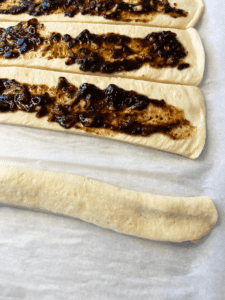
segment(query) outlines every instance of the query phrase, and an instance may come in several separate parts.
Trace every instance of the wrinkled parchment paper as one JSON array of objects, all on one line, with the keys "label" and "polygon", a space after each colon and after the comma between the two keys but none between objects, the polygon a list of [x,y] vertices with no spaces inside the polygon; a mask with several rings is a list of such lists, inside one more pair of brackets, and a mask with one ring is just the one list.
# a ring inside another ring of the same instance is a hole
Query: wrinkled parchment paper
[{"label": "wrinkled parchment paper", "polygon": [[190,299],[219,300],[225,299],[225,261],[224,257],[225,245],[224,233],[225,207],[225,150],[225,85],[225,57],[224,53],[225,41],[225,3],[220,0],[205,0],[206,11],[197,28],[202,39],[206,53],[206,69],[201,88],[205,98],[207,113],[207,139],[205,148],[199,159],[193,161],[176,155],[110,141],[19,127],[0,125],[0,163],[24,166],[41,169],[73,173],[128,189],[155,194],[177,196],[195,196],[206,195],[212,197],[219,212],[219,222],[209,235],[196,244],[188,243],[181,244],[156,242],[119,234],[72,218],[0,205],[0,299],[74,300],[93,299],[100,300],[117,299],[152,300],[169,299],[173,300]]}]

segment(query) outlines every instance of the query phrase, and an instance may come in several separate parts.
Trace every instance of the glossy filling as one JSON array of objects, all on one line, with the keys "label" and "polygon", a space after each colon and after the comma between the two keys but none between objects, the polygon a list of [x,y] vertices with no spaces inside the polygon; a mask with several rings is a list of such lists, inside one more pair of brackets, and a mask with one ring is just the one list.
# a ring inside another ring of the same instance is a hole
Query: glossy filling
[{"label": "glossy filling", "polygon": [[64,77],[60,77],[57,87],[49,87],[45,85],[34,85],[22,84],[14,80],[0,79],[0,113],[15,112],[19,110],[30,113],[36,113],[37,119],[47,115],[49,122],[56,122],[66,130],[73,127],[103,135],[107,135],[108,129],[111,132],[118,132],[133,135],[148,136],[155,133],[161,133],[175,140],[188,138],[194,136],[197,130],[189,121],[185,119],[183,110],[167,104],[164,100],[151,99],[134,91],[127,91],[112,84],[103,90],[92,84],[84,83],[78,88],[67,81]]},{"label": "glossy filling", "polygon": [[47,59],[66,58],[65,65],[79,64],[82,71],[87,72],[93,72],[110,73],[136,70],[147,64],[155,68],[176,68],[180,71],[189,67],[189,64],[182,62],[187,55],[185,49],[178,40],[175,33],[170,31],[154,32],[148,35],[144,38],[131,38],[127,36],[111,33],[100,35],[93,34],[86,30],[82,31],[77,37],[73,38],[67,34],[63,36],[58,33],[51,33],[49,37],[44,37],[43,27],[35,18],[28,21],[19,23],[15,26],[0,29],[0,56],[6,59],[15,59],[22,55],[26,54],[25,58],[45,57]]},{"label": "glossy filling", "polygon": [[105,19],[109,19],[117,21],[135,21],[148,22],[147,17],[159,14],[163,14],[171,16],[172,18],[185,17],[189,14],[183,10],[176,8],[176,2],[172,7],[167,0],[140,0],[134,1],[110,0],[96,0],[98,1],[90,0],[31,0],[1,0],[0,14],[7,14],[16,15],[24,13],[35,16],[64,13],[64,16],[73,17],[79,13],[83,15],[100,16],[104,17]]}]

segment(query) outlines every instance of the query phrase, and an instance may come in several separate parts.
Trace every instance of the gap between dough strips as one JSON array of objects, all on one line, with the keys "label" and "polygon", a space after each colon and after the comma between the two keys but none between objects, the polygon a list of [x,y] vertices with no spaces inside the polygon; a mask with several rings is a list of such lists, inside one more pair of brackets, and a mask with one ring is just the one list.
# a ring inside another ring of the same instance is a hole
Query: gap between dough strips
[{"label": "gap between dough strips", "polygon": [[[196,87],[161,84],[135,80],[92,76],[85,76],[47,71],[22,68],[9,68],[3,69],[0,75],[1,86],[0,111],[0,123],[25,126],[44,129],[86,135],[109,139],[157,149],[175,153],[194,159],[199,156],[204,146],[206,133],[205,124],[205,111],[204,100],[200,90]],[[97,107],[97,111],[93,110]]]},{"label": "gap between dough strips", "polygon": [[78,218],[96,225],[114,230],[126,234],[154,240],[175,242],[192,241],[197,241],[210,232],[216,223],[218,218],[217,211],[210,197],[196,197],[188,198],[159,196],[122,189],[103,183],[72,174],[59,173],[39,170],[34,170],[22,167],[0,166],[0,202],[2,203],[33,208],[34,209],[43,209],[54,213],[67,215]]}]

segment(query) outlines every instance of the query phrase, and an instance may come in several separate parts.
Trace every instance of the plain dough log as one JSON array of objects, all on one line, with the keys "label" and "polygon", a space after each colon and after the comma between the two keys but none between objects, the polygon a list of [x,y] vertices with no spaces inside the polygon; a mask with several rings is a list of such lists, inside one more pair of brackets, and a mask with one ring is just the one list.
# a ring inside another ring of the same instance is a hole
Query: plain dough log
[{"label": "plain dough log", "polygon": [[30,207],[36,209],[43,209],[55,213],[72,216],[97,225],[102,227],[111,229],[115,231],[148,239],[163,241],[181,242],[190,240],[194,241],[198,240],[210,232],[211,228],[216,224],[218,216],[217,211],[212,201],[209,197],[197,197],[189,198],[158,196],[127,190],[119,188],[72,174],[58,173],[39,170],[34,170],[22,167],[0,166],[0,202],[12,205]]},{"label": "plain dough log", "polygon": [[[0,59],[0,66],[17,66],[34,68],[83,74],[96,75],[115,77],[131,78],[159,82],[181,84],[198,86],[202,80],[205,66],[205,55],[203,46],[197,31],[192,28],[187,30],[169,29],[171,31],[177,34],[177,38],[181,43],[188,53],[182,62],[190,64],[190,67],[180,71],[176,68],[159,68],[159,69],[152,67],[148,64],[144,64],[140,69],[127,72],[119,72],[111,74],[93,73],[84,72],[79,69],[80,65],[76,63],[71,65],[65,65],[66,58],[62,59],[58,58],[49,60],[44,57],[43,58],[39,52],[28,52],[24,55],[22,55],[15,59],[6,59],[2,57]],[[74,23],[52,23],[50,22],[45,24],[43,31],[41,29],[41,34],[49,37],[51,32],[57,32],[63,35],[66,34],[70,34],[73,38],[80,34],[83,30],[88,29],[91,33],[98,34],[105,34],[109,32],[128,36],[133,38],[137,37],[142,38],[153,32],[159,32],[169,30],[165,28],[157,28],[134,26],[125,26],[92,24]],[[2,22],[0,27],[5,28],[16,25],[18,23],[6,23]]]},{"label": "plain dough log", "polygon": [[[133,22],[135,21],[127,22],[120,22],[113,20],[108,20],[100,16],[80,15],[82,14],[75,15],[73,18],[65,17],[63,13],[59,14],[54,14],[42,16],[37,16],[38,20],[46,22],[73,22],[96,23],[101,23],[132,25],[132,24],[145,26],[168,27],[178,28],[183,29],[193,27],[197,24],[203,13],[205,8],[203,0],[176,0],[177,8],[188,12],[188,16],[179,18],[173,18],[168,15],[163,14],[159,14],[155,16],[151,16],[147,17],[148,21],[146,22]],[[22,21],[30,19],[31,16],[25,13],[21,14],[13,15],[0,14],[0,21]],[[168,0],[172,7],[174,7],[174,1]],[[128,2],[132,3],[137,1],[129,0]]]},{"label": "plain dough log", "polygon": [[111,84],[115,84],[126,90],[133,90],[150,98],[159,100],[164,99],[168,103],[180,109],[184,110],[185,118],[191,122],[191,124],[197,128],[197,132],[194,137],[178,140],[174,140],[163,134],[153,134],[147,137],[130,135],[121,133],[116,133],[108,129],[101,129],[94,132],[87,132],[81,129],[72,128],[67,130],[62,127],[57,123],[47,121],[47,117],[37,118],[34,113],[28,113],[21,111],[14,113],[0,113],[0,123],[24,126],[57,131],[91,136],[119,141],[141,146],[149,147],[182,155],[192,159],[198,158],[204,146],[206,134],[205,121],[205,109],[203,96],[199,88],[195,87],[163,84],[136,80],[113,78],[69,74],[40,70],[36,70],[24,68],[14,68],[1,68],[0,78],[14,79],[21,83],[34,84],[46,84],[50,87],[56,86],[58,82],[58,78],[64,76],[71,83],[77,86],[77,87],[86,82],[93,84],[102,89],[106,88]]}]

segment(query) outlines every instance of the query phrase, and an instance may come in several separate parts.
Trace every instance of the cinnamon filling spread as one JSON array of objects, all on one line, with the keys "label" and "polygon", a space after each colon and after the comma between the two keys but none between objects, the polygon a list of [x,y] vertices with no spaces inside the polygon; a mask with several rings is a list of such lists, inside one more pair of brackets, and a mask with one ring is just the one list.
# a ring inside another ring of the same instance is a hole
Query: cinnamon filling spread
[{"label": "cinnamon filling spread", "polygon": [[29,55],[24,58],[44,57],[47,59],[56,59],[54,58],[66,59],[65,65],[79,64],[82,71],[87,72],[93,72],[110,73],[136,70],[147,64],[155,68],[176,68],[180,71],[191,66],[187,63],[182,62],[187,55],[187,53],[184,48],[177,38],[175,33],[169,31],[153,32],[144,38],[131,38],[127,36],[113,33],[98,35],[91,33],[87,30],[82,31],[78,36],[74,38],[67,34],[62,36],[60,33],[53,33],[49,36],[45,37],[42,30],[43,26],[36,19],[32,19],[26,22],[20,22],[15,26],[0,29],[0,55],[6,59],[15,59],[21,55]]},{"label": "cinnamon filling spread", "polygon": [[23,111],[29,113],[36,113],[37,119],[47,115],[49,122],[56,122],[66,130],[73,127],[103,135],[108,131],[124,133],[131,135],[148,136],[155,133],[161,133],[175,140],[188,138],[195,135],[197,129],[189,121],[185,119],[183,110],[167,104],[164,100],[151,99],[146,96],[133,91],[127,91],[113,84],[109,85],[106,89],[102,90],[92,84],[86,83],[82,84],[79,88],[70,83],[64,77],[60,77],[57,87],[49,87],[45,85],[32,85],[20,83],[14,80],[0,79],[0,113]]},{"label": "cinnamon filling spread", "polygon": [[1,0],[0,10],[0,14],[7,14],[16,15],[24,13],[35,16],[63,13],[68,17],[73,17],[79,13],[83,15],[101,16],[107,19],[118,21],[136,21],[147,22],[146,17],[153,16],[159,14],[163,14],[171,16],[172,18],[187,17],[188,13],[181,9],[176,8],[177,5],[171,6],[168,0],[141,0],[133,1],[111,0],[35,0]]}]

